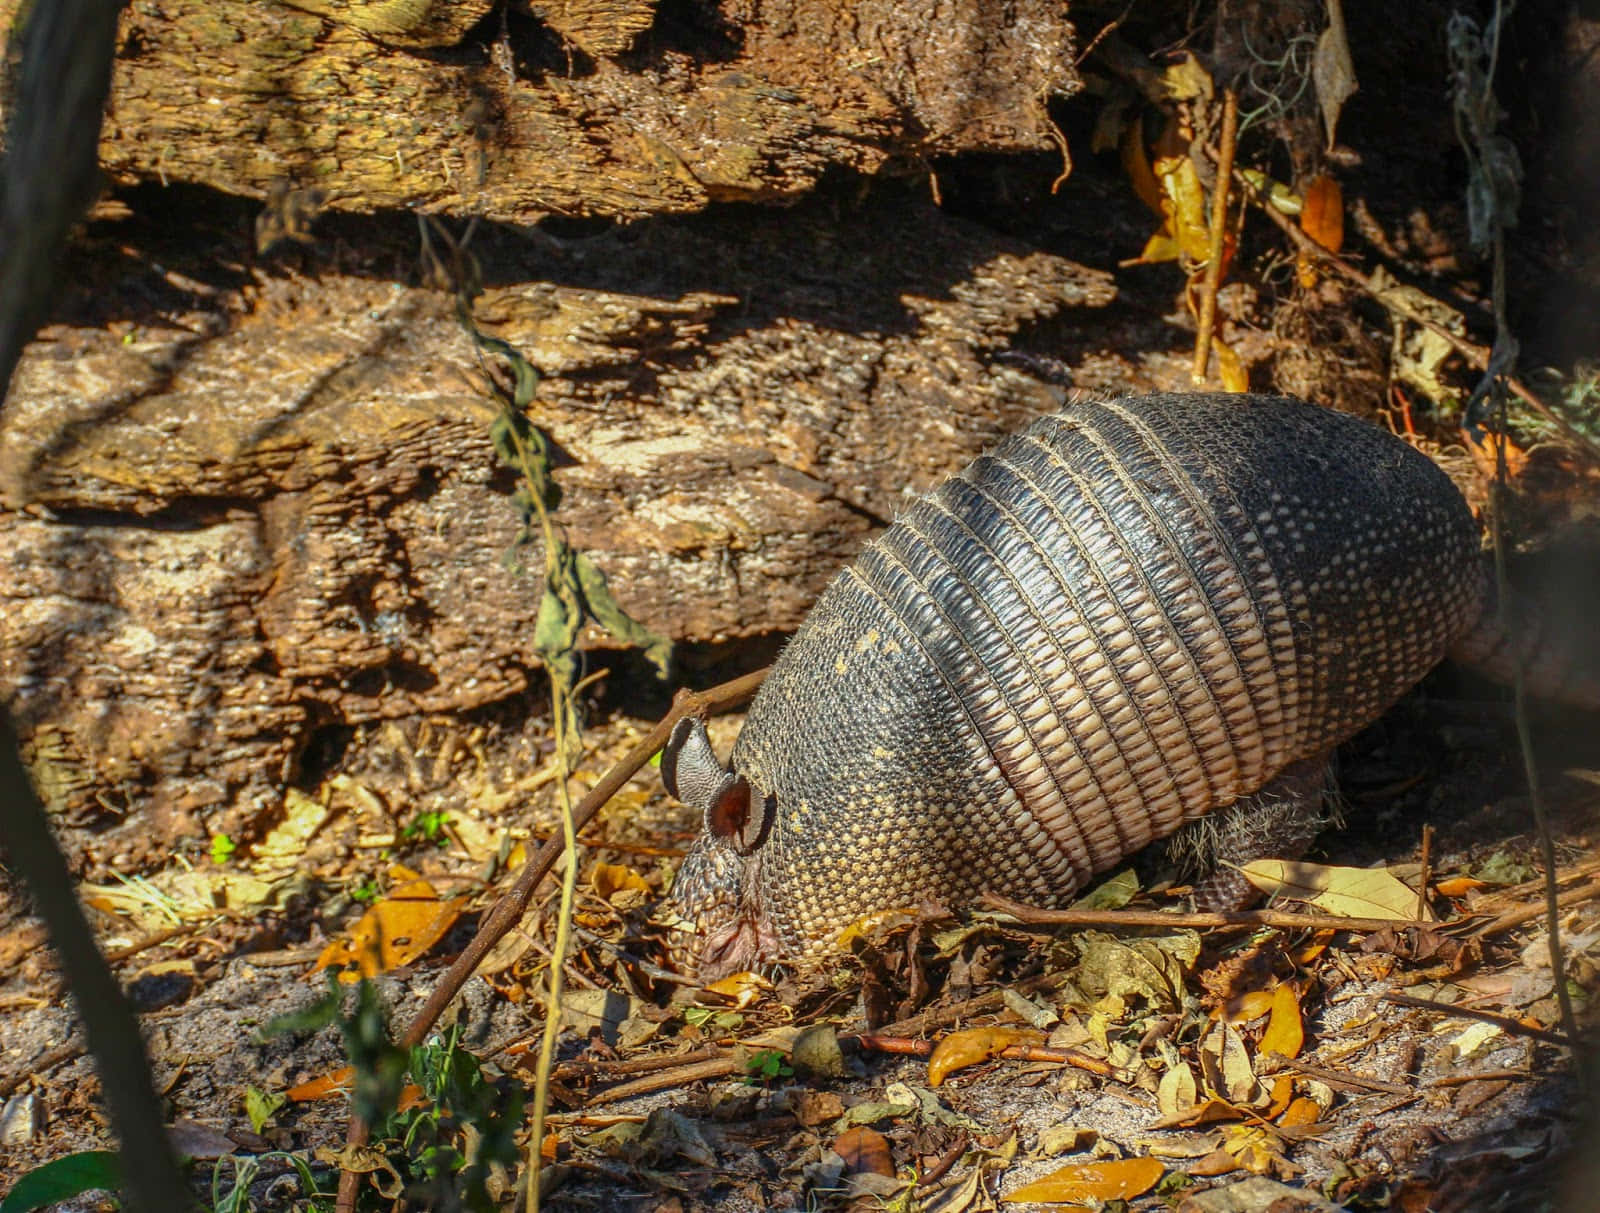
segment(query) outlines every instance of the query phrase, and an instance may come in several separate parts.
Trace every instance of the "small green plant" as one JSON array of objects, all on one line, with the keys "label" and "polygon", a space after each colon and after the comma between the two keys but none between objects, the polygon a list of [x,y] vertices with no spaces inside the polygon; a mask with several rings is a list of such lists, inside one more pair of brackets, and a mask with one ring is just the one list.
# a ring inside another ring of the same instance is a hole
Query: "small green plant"
[{"label": "small green plant", "polygon": [[760,1050],[750,1055],[745,1064],[745,1076],[743,1081],[749,1085],[765,1085],[778,1079],[792,1076],[794,1071],[783,1053],[777,1050]]},{"label": "small green plant", "polygon": [[237,850],[237,844],[225,833],[212,834],[210,841],[210,855],[213,863],[220,865],[228,863]]},{"label": "small green plant", "polygon": [[370,879],[349,889],[349,895],[352,900],[364,904],[370,904],[378,899],[381,891],[377,882]]},{"label": "small green plant", "polygon": [[435,845],[444,846],[448,844],[446,829],[449,823],[449,814],[444,811],[424,811],[418,813],[416,817],[402,829],[402,837],[408,840],[422,839]]},{"label": "small green plant", "polygon": [[741,1014],[731,1011],[720,1011],[714,1008],[691,1006],[684,1009],[684,1018],[687,1023],[694,1026],[702,1026],[710,1025],[721,1030],[732,1031],[743,1025],[745,1019]]},{"label": "small green plant", "polygon": [[274,1021],[266,1033],[312,1030],[332,1024],[339,1026],[353,1073],[352,1109],[371,1126],[370,1142],[360,1163],[371,1179],[362,1189],[362,1208],[388,1208],[401,1197],[412,1207],[458,1213],[486,1213],[497,1208],[488,1188],[494,1170],[512,1168],[520,1160],[513,1137],[523,1117],[524,1093],[519,1084],[490,1082],[477,1058],[460,1045],[457,1030],[406,1051],[392,1043],[375,985],[364,981],[357,985],[354,1005],[347,1015],[340,1012],[342,989],[331,977],[328,994],[303,1012]]}]

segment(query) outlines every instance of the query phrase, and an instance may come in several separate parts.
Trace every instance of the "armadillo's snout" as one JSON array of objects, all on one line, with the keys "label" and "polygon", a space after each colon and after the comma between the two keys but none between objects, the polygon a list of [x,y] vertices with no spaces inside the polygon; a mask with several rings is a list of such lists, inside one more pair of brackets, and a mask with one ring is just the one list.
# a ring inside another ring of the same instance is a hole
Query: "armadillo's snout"
[{"label": "armadillo's snout", "polygon": [[775,797],[754,790],[744,776],[728,770],[717,757],[701,720],[688,718],[679,721],[662,753],[661,769],[667,792],[703,813],[702,833],[680,867],[671,892],[675,910],[693,928],[675,932],[669,944],[678,967],[707,980],[751,967],[777,954],[777,942],[767,923],[759,902],[760,849],[768,837],[776,811]]}]

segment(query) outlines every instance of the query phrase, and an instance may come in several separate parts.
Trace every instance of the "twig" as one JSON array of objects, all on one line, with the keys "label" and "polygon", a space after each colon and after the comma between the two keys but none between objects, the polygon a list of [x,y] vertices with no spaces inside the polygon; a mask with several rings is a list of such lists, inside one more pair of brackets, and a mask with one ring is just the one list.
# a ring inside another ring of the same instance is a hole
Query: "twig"
[{"label": "twig", "polygon": [[[549,839],[525,865],[512,886],[493,906],[471,941],[451,965],[399,1040],[407,1049],[422,1043],[435,1023],[492,949],[522,918],[538,886],[564,850],[564,840],[559,836]],[[626,755],[613,765],[573,811],[573,827],[576,832],[588,824],[608,800],[664,745],[678,719],[690,715],[703,715],[732,707],[752,695],[767,675],[764,669],[701,692],[680,689],[668,714]],[[348,1171],[342,1173],[336,1213],[353,1213],[360,1176]],[[346,1145],[366,1145],[371,1131],[359,1117],[352,1117]]]},{"label": "twig", "polygon": [[1332,1085],[1343,1085],[1408,1098],[1414,1098],[1417,1094],[1415,1088],[1353,1072],[1327,1068],[1299,1060],[1285,1058],[1280,1061],[1282,1066]]},{"label": "twig", "polygon": [[1497,1069],[1483,1072],[1446,1075],[1431,1080],[1428,1086],[1432,1088],[1461,1086],[1478,1081],[1532,1081],[1536,1076],[1524,1070]]},{"label": "twig", "polygon": [[1219,155],[1213,193],[1208,255],[1201,295],[1197,334],[1191,378],[1195,385],[1204,384],[1212,345],[1218,293],[1220,287],[1230,182],[1235,156],[1239,117],[1237,91],[1229,87],[1225,91]]},{"label": "twig", "polygon": [[[1538,905],[1521,907],[1516,910],[1506,912],[1477,928],[1471,933],[1477,937],[1486,937],[1504,932],[1548,914],[1549,906],[1542,902]],[[1592,881],[1587,884],[1560,894],[1556,898],[1556,906],[1563,909],[1600,897],[1600,881]]]},{"label": "twig", "polygon": [[728,1056],[690,1063],[630,1081],[587,1096],[587,1104],[592,1105],[608,1103],[665,1090],[673,1089],[694,1082],[726,1077],[744,1072],[748,1060],[731,1051]]},{"label": "twig", "polygon": [[1233,927],[1267,927],[1287,929],[1334,930],[1369,932],[1410,927],[1437,930],[1440,924],[1392,919],[1359,918],[1269,910],[1210,912],[1176,912],[1129,910],[1049,910],[1026,905],[992,893],[984,894],[984,902],[1026,923],[1042,925],[1181,928],[1210,929]]},{"label": "twig", "polygon": [[[1040,1045],[1016,1044],[1007,1047],[992,1056],[1007,1059],[1061,1064],[1084,1070],[1102,1077],[1116,1077],[1116,1069],[1106,1060],[1088,1055],[1077,1050],[1052,1048]],[[902,1056],[928,1057],[933,1053],[936,1045],[930,1040],[873,1033],[866,1033],[850,1037],[842,1037],[841,1040],[854,1040],[861,1048]]]},{"label": "twig", "polygon": [[7,1099],[28,1078],[37,1076],[62,1064],[82,1056],[87,1050],[82,1040],[74,1039],[38,1055],[9,1077],[0,1078],[0,1101]]},{"label": "twig", "polygon": [[1417,907],[1415,916],[1419,921],[1427,917],[1429,908],[1429,898],[1428,893],[1431,877],[1431,853],[1434,830],[1432,824],[1425,824],[1422,832],[1420,866],[1420,875]]},{"label": "twig", "polygon": [[1576,1038],[1527,1025],[1510,1016],[1458,1005],[1419,998],[1394,991],[1386,991],[1382,996],[1384,1000],[1402,1006],[1489,1023],[1499,1027],[1509,1033],[1526,1036],[1546,1043],[1562,1047],[1571,1047],[1571,1042]]}]

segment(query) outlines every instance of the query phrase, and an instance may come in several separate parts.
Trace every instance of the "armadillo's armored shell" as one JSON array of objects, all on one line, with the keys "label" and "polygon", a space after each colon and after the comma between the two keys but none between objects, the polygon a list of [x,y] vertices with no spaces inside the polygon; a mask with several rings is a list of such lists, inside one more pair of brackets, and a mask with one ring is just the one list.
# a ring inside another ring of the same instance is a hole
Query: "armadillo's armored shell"
[{"label": "armadillo's armored shell", "polygon": [[776,807],[770,835],[750,872],[766,926],[789,950],[804,951],[870,909],[933,897],[957,904],[987,889],[1047,904],[1181,823],[1254,791],[1289,763],[1322,753],[1373,719],[1437,662],[1474,617],[1481,586],[1475,525],[1459,493],[1427,458],[1370,424],[1292,400],[1233,396],[1162,396],[1137,400],[1078,403],[1033,425],[915,504],[829,586],[762,688],[733,752],[732,767]]}]

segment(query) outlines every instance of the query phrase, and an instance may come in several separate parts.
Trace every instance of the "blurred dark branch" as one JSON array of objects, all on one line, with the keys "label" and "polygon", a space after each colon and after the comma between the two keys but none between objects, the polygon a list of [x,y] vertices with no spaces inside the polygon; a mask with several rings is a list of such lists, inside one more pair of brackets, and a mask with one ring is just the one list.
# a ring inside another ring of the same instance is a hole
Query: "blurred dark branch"
[{"label": "blurred dark branch", "polygon": [[[68,233],[93,200],[97,182],[96,155],[115,45],[119,5],[111,0],[36,0],[28,17],[0,177],[0,385],[8,385],[24,346],[47,316],[59,278],[57,267]],[[11,870],[27,884],[35,906],[47,925],[83,1020],[121,1147],[121,1166],[131,1206],[152,1212],[184,1209],[193,1205],[165,1135],[163,1110],[151,1083],[147,1057],[134,1015],[101,955],[75,895],[69,869],[50,832],[47,816],[26,775],[9,718],[0,712],[0,842]]]}]

